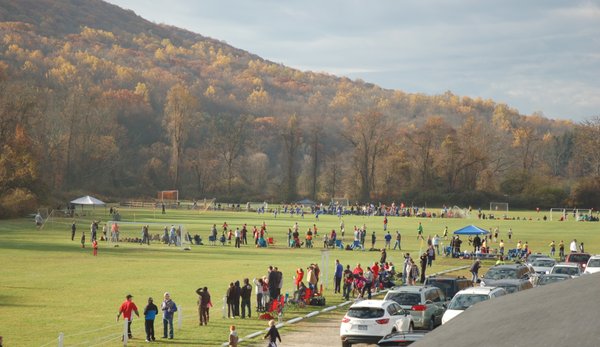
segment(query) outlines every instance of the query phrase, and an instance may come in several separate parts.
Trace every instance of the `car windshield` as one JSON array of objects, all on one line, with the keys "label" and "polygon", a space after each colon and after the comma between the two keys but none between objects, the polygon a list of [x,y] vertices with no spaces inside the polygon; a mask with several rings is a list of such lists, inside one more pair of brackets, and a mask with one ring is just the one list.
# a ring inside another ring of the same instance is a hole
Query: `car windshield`
[{"label": "car windshield", "polygon": [[569,257],[569,262],[586,263],[589,259],[591,256],[588,254],[570,254]]},{"label": "car windshield", "polygon": [[554,260],[548,259],[536,259],[532,264],[532,266],[537,267],[550,267],[554,266],[556,262]]},{"label": "car windshield", "polygon": [[418,293],[388,293],[385,298],[384,300],[392,300],[396,302],[401,305],[406,306],[418,305],[420,303],[421,299],[421,295]]},{"label": "car windshield", "polygon": [[492,268],[485,274],[485,278],[488,279],[496,280],[501,279],[516,279],[517,277],[517,273],[516,269],[510,268]]},{"label": "car windshield", "polygon": [[576,267],[558,266],[560,267],[554,267],[552,271],[552,273],[557,274],[565,274],[573,276],[579,274],[578,268]]},{"label": "car windshield", "polygon": [[566,279],[568,279],[564,277],[552,276],[542,276],[539,280],[538,284],[541,285],[546,285],[552,283],[558,282]]},{"label": "car windshield", "polygon": [[347,316],[352,318],[367,319],[379,318],[384,316],[384,311],[382,308],[362,307],[357,307],[355,308],[350,308],[347,314]]},{"label": "car windshield", "polygon": [[464,310],[475,304],[479,302],[485,301],[489,299],[489,295],[477,294],[464,294],[462,295],[458,295],[453,298],[448,307],[448,309],[455,310]]},{"label": "car windshield", "polygon": [[588,267],[600,267],[600,258],[596,259],[591,259],[589,262]]}]

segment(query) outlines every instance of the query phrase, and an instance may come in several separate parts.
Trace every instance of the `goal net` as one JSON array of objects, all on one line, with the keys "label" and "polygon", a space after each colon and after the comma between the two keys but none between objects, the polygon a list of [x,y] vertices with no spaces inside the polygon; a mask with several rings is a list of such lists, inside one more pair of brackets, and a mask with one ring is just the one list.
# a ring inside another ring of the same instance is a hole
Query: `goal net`
[{"label": "goal net", "polygon": [[569,219],[577,221],[584,220],[586,216],[592,216],[592,209],[583,209],[561,208],[550,208],[550,221],[557,220],[564,221]]},{"label": "goal net", "polygon": [[509,210],[509,204],[506,202],[490,202],[490,212],[494,213],[495,212],[508,212]]},{"label": "goal net", "polygon": [[349,206],[349,200],[346,198],[332,198],[331,200],[331,204],[334,206],[340,206],[345,207]]},{"label": "goal net", "polygon": [[469,217],[469,213],[468,209],[461,208],[457,206],[454,206],[450,209],[449,209],[447,214],[448,218],[467,218]]},{"label": "goal net", "polygon": [[179,200],[178,190],[166,190],[164,191],[159,191],[157,195],[157,199],[162,202],[169,203],[177,203]]},{"label": "goal net", "polygon": [[[189,234],[184,225],[180,224],[137,222],[108,221],[105,225],[101,225],[98,234],[98,239],[102,240],[102,238],[109,244],[115,245],[121,243],[135,243],[143,245],[162,244],[177,247],[183,249],[190,248],[192,244],[196,244],[194,236]],[[147,232],[143,231],[147,228]]]}]

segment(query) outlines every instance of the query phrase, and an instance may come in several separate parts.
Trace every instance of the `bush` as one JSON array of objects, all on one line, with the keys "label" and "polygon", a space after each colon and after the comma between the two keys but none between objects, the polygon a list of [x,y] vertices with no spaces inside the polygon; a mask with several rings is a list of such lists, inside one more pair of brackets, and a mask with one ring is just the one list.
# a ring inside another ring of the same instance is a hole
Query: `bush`
[{"label": "bush", "polygon": [[0,218],[24,217],[28,214],[35,212],[38,205],[37,197],[30,191],[24,188],[16,188],[10,190],[1,196],[0,197]]}]

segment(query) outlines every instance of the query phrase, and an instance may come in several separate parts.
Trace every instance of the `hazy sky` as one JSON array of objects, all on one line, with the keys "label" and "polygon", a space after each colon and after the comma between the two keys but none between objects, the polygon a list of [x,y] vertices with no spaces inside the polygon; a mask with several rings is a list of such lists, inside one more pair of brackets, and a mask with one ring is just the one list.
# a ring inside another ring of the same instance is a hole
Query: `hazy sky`
[{"label": "hazy sky", "polygon": [[479,96],[508,104],[526,115],[541,110],[547,117],[580,120],[600,113],[600,1],[560,0],[525,1],[521,0],[413,0],[409,1],[395,0],[363,1],[351,0],[108,0],[112,3],[128,9],[153,22],[170,24],[223,41],[272,61],[303,70],[332,73],[371,82],[386,88],[430,94],[439,94],[449,90],[459,95]]}]

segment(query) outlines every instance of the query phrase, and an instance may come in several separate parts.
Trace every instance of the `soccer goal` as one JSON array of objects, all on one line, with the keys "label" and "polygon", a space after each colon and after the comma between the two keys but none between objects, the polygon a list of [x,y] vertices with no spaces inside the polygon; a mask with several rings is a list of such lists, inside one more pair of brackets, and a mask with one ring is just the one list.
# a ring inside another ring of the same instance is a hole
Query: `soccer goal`
[{"label": "soccer goal", "polygon": [[346,198],[332,198],[331,200],[331,204],[335,206],[340,206],[345,207],[349,206],[349,200]]},{"label": "soccer goal", "polygon": [[464,208],[461,208],[457,206],[453,206],[448,212],[448,217],[451,218],[466,218],[470,217],[468,209]]},{"label": "soccer goal", "polygon": [[509,210],[509,204],[506,202],[490,202],[490,207],[489,211],[492,212],[508,212]]},{"label": "soccer goal", "polygon": [[584,209],[562,208],[550,208],[550,220],[552,221],[556,218],[557,220],[564,221],[573,218],[573,220],[578,221],[584,216],[591,216],[592,212],[592,209]]},{"label": "soccer goal", "polygon": [[[180,224],[137,222],[108,221],[101,229],[102,235],[109,245],[115,245],[120,243],[147,244],[148,240],[144,239],[143,232],[144,227],[148,227],[148,235],[150,244],[168,244],[183,249],[190,249],[193,242],[193,236],[189,234],[184,225]],[[171,229],[175,230],[175,237],[172,236]],[[106,235],[103,234],[106,230]]]},{"label": "soccer goal", "polygon": [[157,199],[161,202],[170,203],[177,203],[179,200],[179,194],[178,190],[166,190],[162,191],[159,191],[157,195]]}]

